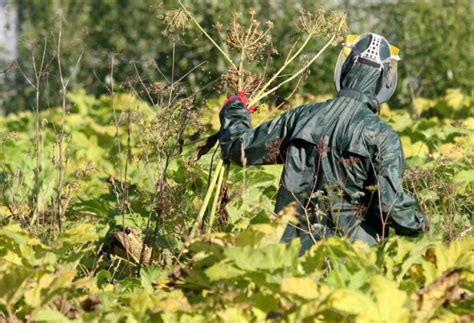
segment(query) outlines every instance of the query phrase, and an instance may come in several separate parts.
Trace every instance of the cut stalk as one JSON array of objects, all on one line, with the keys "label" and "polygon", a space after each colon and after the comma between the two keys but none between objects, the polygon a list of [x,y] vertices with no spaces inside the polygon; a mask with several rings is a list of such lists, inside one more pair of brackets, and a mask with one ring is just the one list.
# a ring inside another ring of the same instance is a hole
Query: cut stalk
[{"label": "cut stalk", "polygon": [[216,190],[211,208],[211,212],[209,217],[209,221],[207,227],[206,232],[210,232],[214,223],[217,206],[220,195],[220,193],[225,176],[225,172],[226,168],[225,167],[221,167],[220,173],[217,182]]},{"label": "cut stalk", "polygon": [[[285,62],[280,68],[261,89],[257,92],[256,97],[263,97],[262,94],[274,81],[285,69],[301,52],[306,46],[313,35],[314,34],[310,33],[305,40],[298,50],[298,51],[285,61]],[[252,102],[248,105],[250,106],[257,102],[259,100],[252,100]]]},{"label": "cut stalk", "polygon": [[207,191],[202,205],[198,215],[194,223],[190,234],[190,238],[194,237],[197,233],[201,225],[211,197],[218,180],[218,178],[220,174],[223,167],[223,159],[219,159],[218,163],[216,167],[215,172],[211,180],[209,187]]},{"label": "cut stalk", "polygon": [[321,50],[305,65],[298,71],[290,77],[262,94],[258,95],[253,99],[250,101],[249,106],[256,104],[259,101],[270,94],[274,92],[284,84],[285,84],[291,81],[297,77],[301,74],[326,50],[333,41],[335,39],[335,35],[333,35]]},{"label": "cut stalk", "polygon": [[280,83],[271,89],[265,92],[265,91],[282,71],[286,68],[287,65],[297,57],[307,44],[313,34],[311,32],[308,36],[305,41],[295,54],[285,62],[285,63],[279,70],[264,86],[250,102],[249,106],[255,105],[258,101],[272,93],[282,86],[282,85],[291,81],[300,75],[325,51],[334,40],[339,32],[345,20],[341,20],[337,29],[335,33],[331,37],[321,50],[304,66],[299,71],[294,74],[289,78]]}]

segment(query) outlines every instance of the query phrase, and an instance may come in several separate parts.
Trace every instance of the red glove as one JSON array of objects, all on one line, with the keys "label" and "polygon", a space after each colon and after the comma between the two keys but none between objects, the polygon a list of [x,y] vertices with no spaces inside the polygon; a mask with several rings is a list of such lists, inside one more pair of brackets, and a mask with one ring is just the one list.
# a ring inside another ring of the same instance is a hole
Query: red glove
[{"label": "red glove", "polygon": [[[248,99],[246,95],[246,90],[244,87],[239,93],[238,95],[234,95],[229,97],[224,101],[224,105],[226,105],[236,99],[237,99],[243,103],[245,105],[249,104],[248,103]],[[250,113],[252,113],[256,111],[257,107],[256,105],[253,105],[247,108]]]}]

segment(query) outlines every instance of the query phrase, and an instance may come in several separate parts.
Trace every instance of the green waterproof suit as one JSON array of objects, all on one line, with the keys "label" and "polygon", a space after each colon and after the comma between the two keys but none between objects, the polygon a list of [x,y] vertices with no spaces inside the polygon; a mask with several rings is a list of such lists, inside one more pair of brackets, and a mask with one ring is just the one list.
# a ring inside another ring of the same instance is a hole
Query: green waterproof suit
[{"label": "green waterproof suit", "polygon": [[336,98],[322,103],[304,105],[287,112],[273,120],[252,129],[250,115],[245,105],[236,98],[225,105],[220,114],[221,128],[219,138],[224,157],[240,165],[259,165],[285,163],[276,202],[276,213],[291,203],[296,202],[299,224],[289,225],[281,239],[287,243],[298,236],[302,239],[302,252],[310,247],[315,240],[334,235],[346,235],[352,240],[363,240],[371,245],[387,234],[389,225],[402,235],[414,235],[424,230],[427,223],[425,217],[416,211],[416,201],[403,191],[402,184],[405,162],[401,143],[397,133],[378,116],[378,105],[373,98],[379,71],[370,66],[357,63],[344,78],[341,89]]}]

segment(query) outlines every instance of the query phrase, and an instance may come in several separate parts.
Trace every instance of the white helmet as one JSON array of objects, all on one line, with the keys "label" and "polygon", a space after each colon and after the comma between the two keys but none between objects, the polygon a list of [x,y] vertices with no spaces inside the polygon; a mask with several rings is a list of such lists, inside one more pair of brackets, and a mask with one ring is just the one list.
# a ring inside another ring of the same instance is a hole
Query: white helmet
[{"label": "white helmet", "polygon": [[341,74],[348,70],[357,62],[378,68],[382,73],[382,78],[376,90],[375,99],[380,103],[387,101],[394,93],[397,83],[397,63],[400,59],[399,55],[399,49],[388,42],[382,35],[371,33],[360,35],[348,35],[344,43],[337,62],[334,73],[334,78],[336,90],[339,93],[344,76],[343,74],[341,79]]}]

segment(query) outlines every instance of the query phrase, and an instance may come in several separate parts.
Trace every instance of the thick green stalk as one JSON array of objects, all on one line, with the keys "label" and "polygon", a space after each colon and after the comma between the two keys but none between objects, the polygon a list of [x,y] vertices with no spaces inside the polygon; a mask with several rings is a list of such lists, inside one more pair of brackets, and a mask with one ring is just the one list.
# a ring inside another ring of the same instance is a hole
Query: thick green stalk
[{"label": "thick green stalk", "polygon": [[197,233],[201,225],[211,197],[218,180],[221,173],[221,169],[223,168],[223,159],[219,159],[219,160],[207,191],[202,205],[198,215],[194,223],[190,234],[190,238],[194,237]]},{"label": "thick green stalk", "polygon": [[225,177],[225,172],[226,168],[222,167],[220,171],[220,172],[217,183],[216,190],[211,208],[211,212],[209,217],[209,221],[207,227],[206,232],[210,232],[214,223],[217,206],[223,181]]}]

